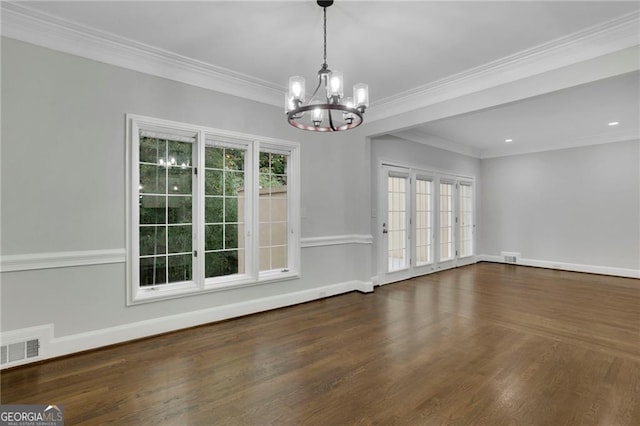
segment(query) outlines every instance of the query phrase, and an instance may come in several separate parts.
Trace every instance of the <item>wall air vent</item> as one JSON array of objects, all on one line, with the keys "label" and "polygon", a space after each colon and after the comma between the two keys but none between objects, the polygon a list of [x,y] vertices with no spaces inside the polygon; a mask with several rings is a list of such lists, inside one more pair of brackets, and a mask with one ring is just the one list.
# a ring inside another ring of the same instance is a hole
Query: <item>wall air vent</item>
[{"label": "wall air vent", "polygon": [[3,367],[26,360],[39,357],[40,355],[40,343],[39,339],[30,339],[28,340],[9,344],[0,346],[0,363]]},{"label": "wall air vent", "polygon": [[501,256],[503,257],[503,262],[508,263],[514,264],[518,263],[518,261],[520,257],[520,253],[514,252],[501,252]]}]

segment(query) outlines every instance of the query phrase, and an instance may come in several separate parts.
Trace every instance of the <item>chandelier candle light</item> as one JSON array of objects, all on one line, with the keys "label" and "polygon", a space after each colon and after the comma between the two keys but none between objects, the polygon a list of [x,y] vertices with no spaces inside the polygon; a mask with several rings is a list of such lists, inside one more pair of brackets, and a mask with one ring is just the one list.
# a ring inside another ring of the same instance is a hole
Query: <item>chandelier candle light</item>
[{"label": "chandelier candle light", "polygon": [[369,104],[368,86],[363,83],[353,85],[353,97],[344,97],[343,76],[342,72],[328,70],[327,59],[326,13],[328,7],[333,4],[333,0],[327,1],[318,0],[317,5],[323,8],[324,20],[324,61],[318,73],[318,83],[312,95],[306,103],[305,90],[305,78],[298,76],[289,77],[289,91],[285,95],[285,110],[289,123],[293,126],[304,130],[326,132],[347,130],[359,126],[363,121],[363,115]]}]

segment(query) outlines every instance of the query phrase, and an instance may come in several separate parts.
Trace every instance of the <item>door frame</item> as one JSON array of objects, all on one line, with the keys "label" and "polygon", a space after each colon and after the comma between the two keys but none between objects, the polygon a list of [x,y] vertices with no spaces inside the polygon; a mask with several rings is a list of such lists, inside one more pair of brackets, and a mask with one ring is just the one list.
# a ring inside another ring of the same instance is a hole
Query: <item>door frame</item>
[{"label": "door frame", "polygon": [[[376,285],[383,285],[446,269],[457,267],[476,262],[476,181],[475,177],[452,172],[432,169],[423,166],[384,159],[379,159],[376,172],[377,213],[375,222],[374,241],[376,249],[377,269]],[[383,227],[388,215],[387,177],[390,170],[398,174],[408,176],[408,199],[406,203],[410,220],[409,233],[406,239],[407,243],[407,254],[410,260],[408,268],[388,273],[387,241],[382,232]],[[416,267],[414,252],[415,248],[416,226],[415,213],[416,209],[415,182],[417,178],[429,178],[432,182],[432,227],[433,231],[432,240],[433,254],[431,263]],[[451,260],[439,261],[439,239],[440,190],[439,185],[442,180],[454,183],[452,200],[453,206],[453,244],[454,256]],[[472,200],[473,215],[472,223],[473,241],[472,256],[460,257],[457,250],[458,240],[459,193],[458,188],[461,181],[472,186]]]}]

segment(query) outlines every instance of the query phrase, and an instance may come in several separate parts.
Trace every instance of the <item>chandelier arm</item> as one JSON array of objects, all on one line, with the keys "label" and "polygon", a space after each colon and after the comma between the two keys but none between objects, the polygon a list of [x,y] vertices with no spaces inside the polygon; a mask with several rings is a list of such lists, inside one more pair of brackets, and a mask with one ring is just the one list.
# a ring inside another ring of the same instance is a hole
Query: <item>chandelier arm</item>
[{"label": "chandelier arm", "polygon": [[318,91],[321,86],[322,82],[322,77],[319,73],[318,79],[318,83],[313,93],[309,99],[308,105],[309,104],[311,104],[311,102],[315,97]]},{"label": "chandelier arm", "polygon": [[330,108],[328,111],[329,123],[329,125],[332,130],[333,131],[337,131],[337,130],[333,122],[332,111]]}]

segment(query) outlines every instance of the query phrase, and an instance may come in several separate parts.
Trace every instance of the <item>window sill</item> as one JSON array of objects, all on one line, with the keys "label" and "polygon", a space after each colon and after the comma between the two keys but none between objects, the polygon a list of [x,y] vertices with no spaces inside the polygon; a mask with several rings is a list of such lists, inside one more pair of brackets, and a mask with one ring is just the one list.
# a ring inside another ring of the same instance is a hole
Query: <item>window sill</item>
[{"label": "window sill", "polygon": [[145,289],[140,289],[131,301],[128,302],[128,306],[143,304],[174,299],[184,297],[224,291],[290,280],[297,279],[302,275],[297,271],[269,273],[261,275],[257,281],[253,278],[245,277],[231,281],[221,282],[210,284],[205,284],[204,288],[195,287],[195,284],[183,285],[177,285],[167,289],[158,288],[157,290]]}]

